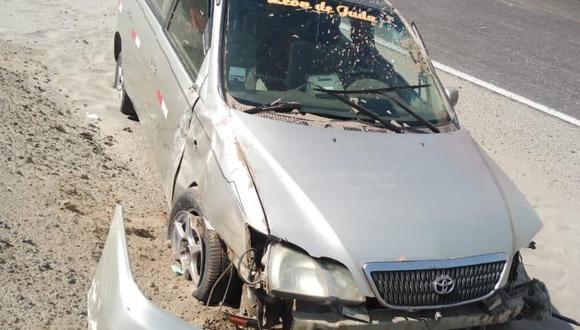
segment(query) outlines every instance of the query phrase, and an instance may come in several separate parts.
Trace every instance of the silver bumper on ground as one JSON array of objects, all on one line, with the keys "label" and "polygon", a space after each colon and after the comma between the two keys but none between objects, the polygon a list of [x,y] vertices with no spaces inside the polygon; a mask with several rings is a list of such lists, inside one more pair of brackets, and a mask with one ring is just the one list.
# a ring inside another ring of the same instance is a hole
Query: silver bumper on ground
[{"label": "silver bumper on ground", "polygon": [[121,207],[117,205],[96,274],[88,293],[88,328],[92,330],[124,329],[135,330],[169,329],[196,330],[199,328],[188,324],[177,317],[172,315],[151,303],[140,291],[131,274],[127,250],[122,211]]}]

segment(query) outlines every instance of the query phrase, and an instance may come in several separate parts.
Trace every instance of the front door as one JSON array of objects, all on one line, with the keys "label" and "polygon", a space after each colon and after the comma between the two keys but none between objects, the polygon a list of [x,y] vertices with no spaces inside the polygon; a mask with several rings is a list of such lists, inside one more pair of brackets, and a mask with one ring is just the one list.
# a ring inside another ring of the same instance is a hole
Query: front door
[{"label": "front door", "polygon": [[189,130],[191,122],[193,108],[198,99],[197,85],[195,83],[205,56],[203,41],[203,35],[209,19],[209,0],[176,0],[173,5],[172,11],[168,16],[168,21],[164,28],[164,33],[158,34],[157,39],[157,48],[152,54],[154,62],[157,68],[155,94],[156,105],[161,115],[156,120],[154,150],[161,174],[163,187],[169,202],[171,200],[173,189],[173,180],[184,149],[185,136]]}]

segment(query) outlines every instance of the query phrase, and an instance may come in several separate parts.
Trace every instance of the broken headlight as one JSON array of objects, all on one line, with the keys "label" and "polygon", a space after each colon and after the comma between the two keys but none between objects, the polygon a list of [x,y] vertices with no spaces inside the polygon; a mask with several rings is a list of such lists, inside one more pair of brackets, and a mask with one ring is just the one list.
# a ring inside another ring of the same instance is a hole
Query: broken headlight
[{"label": "broken headlight", "polygon": [[264,259],[268,281],[268,291],[274,295],[299,297],[310,299],[328,301],[335,299],[350,303],[360,303],[364,301],[364,297],[360,293],[349,270],[345,267],[337,263],[317,260],[303,253],[295,251],[280,244],[274,244],[269,247]]}]

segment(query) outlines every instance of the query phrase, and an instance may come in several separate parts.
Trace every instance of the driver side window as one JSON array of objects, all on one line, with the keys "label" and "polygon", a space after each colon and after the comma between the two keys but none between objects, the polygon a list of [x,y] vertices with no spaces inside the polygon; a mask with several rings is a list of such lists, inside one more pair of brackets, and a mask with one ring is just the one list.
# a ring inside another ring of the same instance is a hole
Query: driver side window
[{"label": "driver side window", "polygon": [[151,5],[156,13],[158,14],[161,19],[164,19],[168,13],[172,2],[171,0],[150,0]]},{"label": "driver side window", "polygon": [[195,77],[199,71],[205,55],[203,42],[204,32],[208,24],[210,17],[210,4],[209,0],[178,0],[177,4],[174,11],[171,16],[168,29],[169,35],[178,54],[190,72]]}]

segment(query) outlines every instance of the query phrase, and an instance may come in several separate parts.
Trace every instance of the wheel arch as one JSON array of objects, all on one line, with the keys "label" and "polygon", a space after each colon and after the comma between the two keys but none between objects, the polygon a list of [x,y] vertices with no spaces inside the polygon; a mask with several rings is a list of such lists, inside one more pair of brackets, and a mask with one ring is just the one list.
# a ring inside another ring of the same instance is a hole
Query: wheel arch
[{"label": "wheel arch", "polygon": [[119,32],[117,31],[114,36],[114,56],[115,62],[117,61],[120,54],[122,50],[122,40]]},{"label": "wheel arch", "polygon": [[206,223],[201,206],[199,199],[199,194],[195,187],[196,186],[191,186],[185,190],[178,196],[177,195],[172,204],[169,216],[168,216],[166,225],[167,231],[166,235],[167,235],[168,240],[171,236],[171,222],[177,213],[178,212],[185,209],[189,209],[197,215],[203,218]]}]

